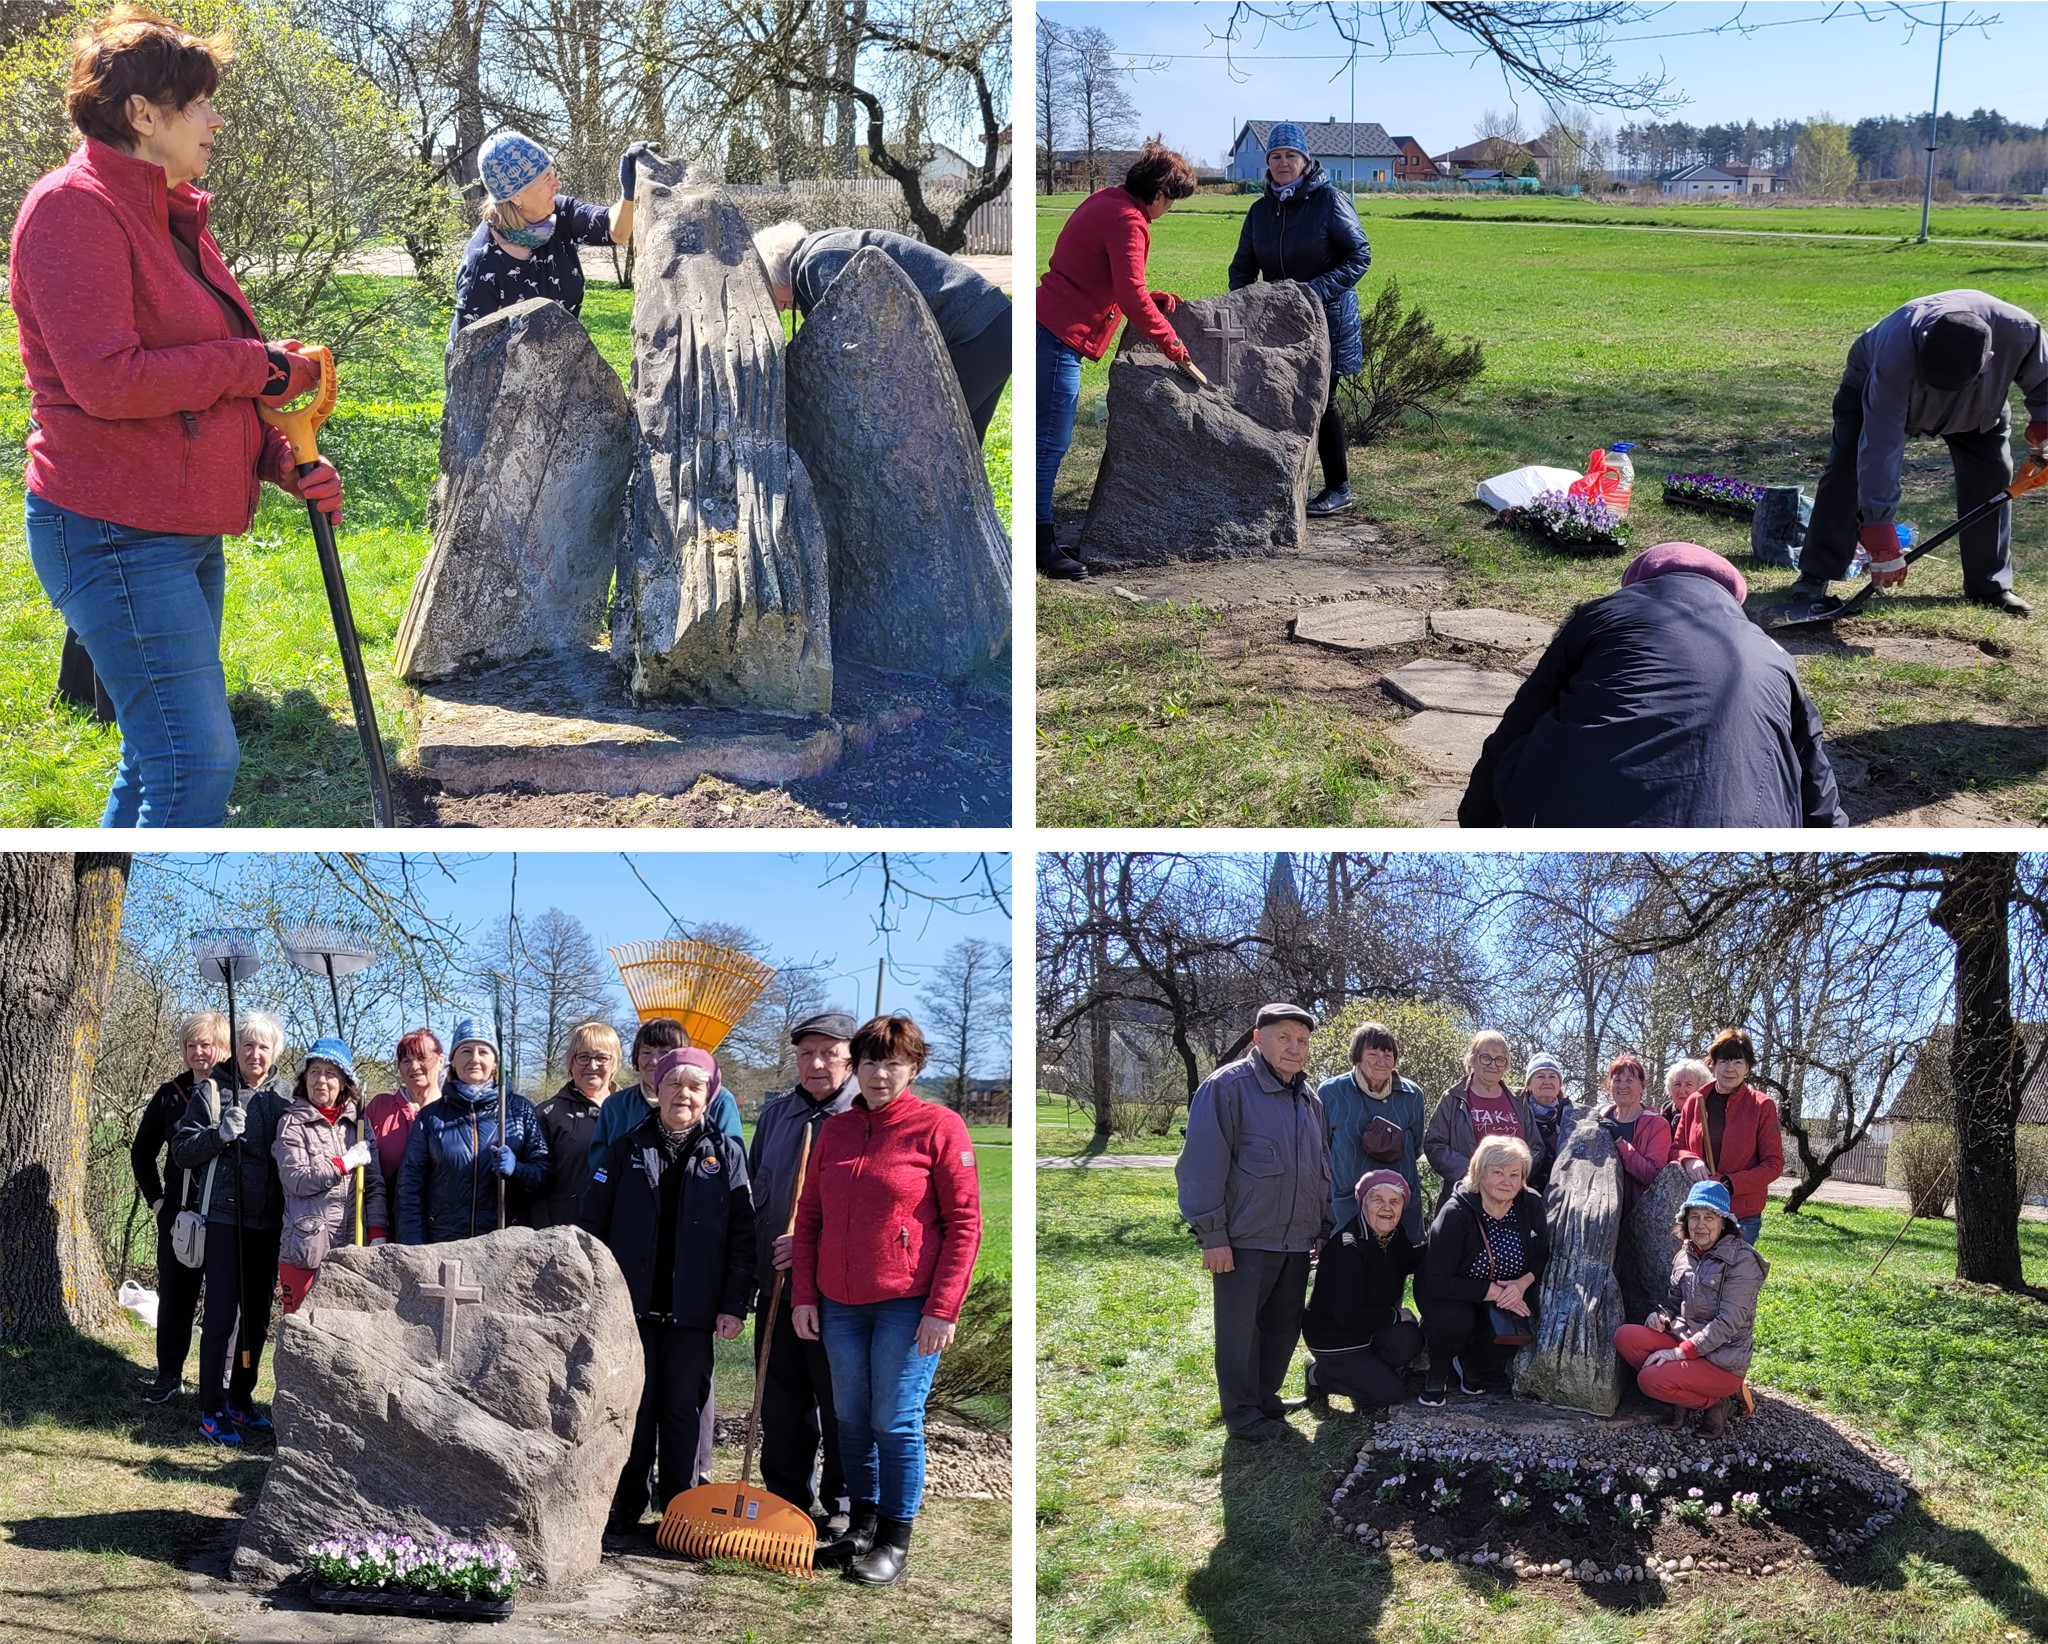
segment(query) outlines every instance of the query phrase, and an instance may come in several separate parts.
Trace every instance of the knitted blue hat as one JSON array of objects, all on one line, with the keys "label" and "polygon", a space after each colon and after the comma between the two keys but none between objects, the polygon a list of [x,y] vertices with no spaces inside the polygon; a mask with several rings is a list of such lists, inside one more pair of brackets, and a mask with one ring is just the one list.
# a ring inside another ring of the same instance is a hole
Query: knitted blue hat
[{"label": "knitted blue hat", "polygon": [[1309,157],[1308,145],[1302,127],[1292,122],[1278,122],[1271,128],[1265,146],[1267,154],[1281,148],[1291,149],[1303,155],[1304,159]]},{"label": "knitted blue hat", "polygon": [[1553,1071],[1563,1078],[1564,1070],[1560,1061],[1552,1054],[1544,1052],[1531,1057],[1525,1070],[1525,1079],[1538,1071]]},{"label": "knitted blue hat", "polygon": [[456,1024],[449,1046],[450,1058],[466,1042],[479,1042],[492,1049],[495,1055],[497,1047],[491,1034],[480,1020],[472,1017],[460,1019]]},{"label": "knitted blue hat", "polygon": [[517,132],[505,131],[493,136],[485,142],[478,156],[479,175],[490,197],[497,202],[507,201],[544,174],[553,163],[547,151],[535,141]]},{"label": "knitted blue hat", "polygon": [[306,1051],[304,1060],[307,1064],[316,1059],[325,1061],[337,1067],[353,1082],[356,1078],[349,1046],[338,1037],[323,1037],[316,1040]]},{"label": "knitted blue hat", "polygon": [[1718,1180],[1696,1182],[1691,1188],[1681,1210],[1681,1217],[1692,1208],[1710,1208],[1726,1219],[1733,1220],[1730,1189]]}]

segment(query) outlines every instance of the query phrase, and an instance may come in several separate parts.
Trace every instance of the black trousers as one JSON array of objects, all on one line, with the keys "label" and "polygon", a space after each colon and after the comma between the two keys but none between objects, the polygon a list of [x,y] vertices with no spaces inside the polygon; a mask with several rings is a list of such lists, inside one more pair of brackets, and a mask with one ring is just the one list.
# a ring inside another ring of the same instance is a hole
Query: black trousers
[{"label": "black trousers", "polygon": [[1476,1375],[1503,1366],[1513,1351],[1495,1344],[1488,1305],[1418,1293],[1424,1332],[1430,1358],[1430,1376],[1448,1378],[1452,1376],[1451,1360],[1455,1356],[1461,1357],[1467,1370]]},{"label": "black trousers", "polygon": [[[786,1289],[777,1313],[762,1400],[760,1446],[760,1475],[764,1488],[794,1505],[830,1514],[847,1495],[830,1382],[829,1364],[822,1340],[806,1341],[795,1333]],[[754,1336],[757,1367],[766,1341],[766,1300],[756,1310]],[[822,1473],[813,1489],[822,1447]]]},{"label": "black trousers", "polygon": [[1278,1396],[1298,1341],[1310,1273],[1309,1253],[1236,1249],[1232,1272],[1212,1274],[1215,1343],[1214,1358],[1223,1423],[1233,1433],[1282,1414]]},{"label": "black trousers", "polygon": [[[206,1235],[205,1300],[201,1337],[198,1403],[202,1414],[220,1414],[223,1404],[221,1389],[225,1375],[227,1402],[244,1411],[250,1408],[270,1325],[282,1228],[246,1229],[240,1238],[242,1258],[238,1275],[236,1258],[237,1236],[234,1222],[209,1222]],[[242,1364],[244,1346],[248,1349],[248,1365]],[[241,1307],[246,1297],[246,1317]]]},{"label": "black trousers", "polygon": [[[1833,427],[1829,455],[1819,481],[1800,563],[1801,573],[1834,581],[1846,575],[1853,558],[1859,533],[1857,454],[1863,423],[1861,380],[1845,377],[1833,400]],[[2012,481],[2009,409],[1993,429],[1945,436],[1954,468],[1958,516],[1992,497]],[[1960,534],[1958,555],[1968,596],[1993,597],[2012,587],[2011,506]]]},{"label": "black trousers", "polygon": [[1337,402],[1337,384],[1333,378],[1328,400],[1317,427],[1317,446],[1325,487],[1338,488],[1348,484],[1348,454],[1344,419]]},{"label": "black trousers", "polygon": [[181,1380],[191,1345],[191,1337],[204,1282],[204,1270],[185,1267],[173,1254],[170,1235],[171,1219],[165,1216],[157,1222],[158,1311],[156,1340],[158,1377],[164,1381]]},{"label": "black trousers", "polygon": [[636,1521],[648,1505],[650,1472],[656,1473],[654,1508],[662,1512],[674,1496],[709,1479],[708,1461],[699,1464],[699,1440],[703,1414],[709,1405],[713,1372],[713,1333],[707,1329],[689,1329],[643,1319],[639,1325],[645,1377],[628,1458],[614,1494],[613,1516]]},{"label": "black trousers", "polygon": [[949,348],[949,354],[971,415],[978,442],[985,441],[987,430],[1012,372],[1011,312],[1007,305],[1000,317],[971,339]]},{"label": "black trousers", "polygon": [[1423,1347],[1424,1333],[1422,1326],[1402,1320],[1379,1328],[1368,1341],[1349,1348],[1312,1350],[1314,1383],[1322,1391],[1344,1395],[1361,1405],[1389,1406],[1403,1401],[1408,1394],[1402,1373]]}]

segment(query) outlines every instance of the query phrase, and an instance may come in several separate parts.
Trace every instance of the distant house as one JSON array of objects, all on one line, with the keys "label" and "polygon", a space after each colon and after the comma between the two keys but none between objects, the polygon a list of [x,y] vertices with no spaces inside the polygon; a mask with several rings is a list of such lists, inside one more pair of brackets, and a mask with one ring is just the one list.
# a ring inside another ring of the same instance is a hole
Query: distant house
[{"label": "distant house", "polygon": [[[1325,175],[1333,182],[1387,185],[1394,181],[1405,154],[1401,146],[1378,122],[1341,122],[1333,120],[1302,125],[1311,158],[1320,162]],[[1277,120],[1246,121],[1233,144],[1225,175],[1234,182],[1258,182],[1264,179],[1267,137]]]},{"label": "distant house", "polygon": [[1766,168],[1731,162],[1718,168],[1744,185],[1739,192],[1749,194],[1763,194],[1783,192],[1786,187],[1786,178]]},{"label": "distant house", "polygon": [[974,164],[952,148],[940,143],[928,143],[929,156],[919,168],[923,181],[956,180],[965,185],[974,171]]},{"label": "distant house", "polygon": [[[1954,1090],[1950,1064],[1954,1027],[1949,1023],[1937,1024],[1921,1050],[1890,1112],[1881,1116],[1881,1125],[1954,1122]],[[2021,1043],[2021,1071],[2033,1073],[2020,1093],[2020,1125],[2048,1125],[2048,1057],[2041,1056],[2043,1040],[2048,1037],[2048,1022],[2024,1022],[2017,1024]]]},{"label": "distant house", "polygon": [[1541,139],[1520,140],[1493,135],[1436,157],[1434,165],[1441,174],[1469,180],[1489,180],[1485,173],[1494,178],[1523,176],[1528,163],[1533,162],[1535,175],[1545,184],[1553,180],[1556,156],[1550,145]]},{"label": "distant house", "polygon": [[1731,170],[1696,162],[1660,179],[1661,192],[1666,196],[1693,197],[1733,196],[1750,192],[1746,178],[1736,176]]},{"label": "distant house", "polygon": [[1399,149],[1399,157],[1396,163],[1396,178],[1400,181],[1437,181],[1441,175],[1435,163],[1413,136],[1395,136],[1390,139]]},{"label": "distant house", "polygon": [[1140,150],[1097,150],[1094,155],[1092,171],[1088,151],[1079,148],[1053,151],[1051,162],[1051,193],[1088,192],[1095,188],[1122,183],[1131,166],[1138,160]]}]

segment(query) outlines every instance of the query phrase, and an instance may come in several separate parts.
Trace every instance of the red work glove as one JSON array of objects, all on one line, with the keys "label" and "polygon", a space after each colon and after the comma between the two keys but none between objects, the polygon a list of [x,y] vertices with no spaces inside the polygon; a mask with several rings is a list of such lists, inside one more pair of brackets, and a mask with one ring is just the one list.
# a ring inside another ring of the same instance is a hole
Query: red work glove
[{"label": "red work glove", "polygon": [[1892,524],[1863,526],[1859,531],[1859,541],[1868,556],[1870,574],[1876,586],[1887,587],[1904,582],[1908,574],[1896,530]]},{"label": "red work glove", "polygon": [[2031,452],[2037,458],[2048,458],[2048,420],[2036,419],[2027,424],[2023,437]]},{"label": "red work glove", "polygon": [[[1185,300],[1178,295],[1168,292],[1154,292],[1149,295],[1163,314],[1172,315]],[[2039,426],[2048,434],[2048,424],[2033,425]]]},{"label": "red work glove", "polygon": [[338,472],[329,460],[323,456],[310,472],[302,476],[295,471],[289,471],[278,480],[280,488],[301,500],[312,504],[329,517],[331,524],[339,526],[342,515],[342,485]]},{"label": "red work glove", "polygon": [[[268,347],[271,374],[260,397],[264,402],[276,406],[286,405],[319,386],[321,373],[318,361],[300,352],[302,346],[298,339],[285,339]],[[280,366],[284,373],[284,382],[277,382]]]}]

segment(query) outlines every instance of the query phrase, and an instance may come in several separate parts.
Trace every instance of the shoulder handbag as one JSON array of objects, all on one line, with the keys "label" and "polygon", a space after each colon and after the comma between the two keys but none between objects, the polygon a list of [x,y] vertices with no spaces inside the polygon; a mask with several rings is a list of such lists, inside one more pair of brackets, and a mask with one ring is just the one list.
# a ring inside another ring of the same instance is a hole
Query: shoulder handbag
[{"label": "shoulder handbag", "polygon": [[[1496,1345],[1518,1347],[1529,1344],[1533,1339],[1533,1316],[1526,1318],[1512,1313],[1496,1304],[1488,1304],[1489,1325]],[[1498,1283],[1497,1266],[1486,1230],[1484,1209],[1476,1209],[1475,1213],[1488,1260],[1489,1278]]]},{"label": "shoulder handbag", "polygon": [[1375,1114],[1364,1129],[1361,1145],[1364,1154],[1378,1164],[1397,1167],[1405,1154],[1406,1132],[1384,1114]]},{"label": "shoulder handbag", "polygon": [[[181,1209],[174,1219],[171,1228],[172,1254],[180,1264],[192,1269],[204,1267],[206,1240],[206,1218],[210,1205],[210,1196],[219,1159],[217,1155],[207,1166],[200,1205],[197,1212],[188,1207]],[[209,1079],[203,1087],[209,1117],[217,1124],[219,1119],[216,1085]],[[186,1180],[188,1198],[191,1177],[187,1172]]]}]

